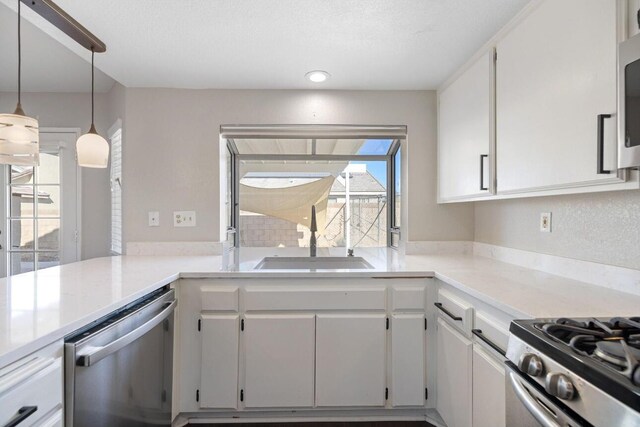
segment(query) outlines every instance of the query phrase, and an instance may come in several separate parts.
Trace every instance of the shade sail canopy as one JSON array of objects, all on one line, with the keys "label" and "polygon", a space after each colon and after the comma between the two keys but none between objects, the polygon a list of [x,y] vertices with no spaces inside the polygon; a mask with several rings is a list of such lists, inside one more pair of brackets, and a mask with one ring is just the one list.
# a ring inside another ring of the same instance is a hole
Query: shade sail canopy
[{"label": "shade sail canopy", "polygon": [[267,188],[252,186],[240,183],[241,196],[240,201],[240,210],[257,213],[282,219],[309,227],[311,223],[311,207],[316,205],[316,213],[318,232],[322,233],[326,226],[326,215],[328,199],[331,188],[335,180],[335,176],[329,175],[322,178],[318,178],[292,186]]}]

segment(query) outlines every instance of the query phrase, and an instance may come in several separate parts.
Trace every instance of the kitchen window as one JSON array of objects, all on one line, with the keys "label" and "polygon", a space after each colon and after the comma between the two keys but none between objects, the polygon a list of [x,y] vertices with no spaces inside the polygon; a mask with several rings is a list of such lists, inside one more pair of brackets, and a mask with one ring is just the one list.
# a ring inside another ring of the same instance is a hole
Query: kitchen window
[{"label": "kitchen window", "polygon": [[227,144],[228,152],[226,164],[227,188],[226,203],[229,228],[233,233],[226,238],[236,246],[251,247],[308,247],[310,234],[311,207],[316,206],[319,234],[318,247],[375,247],[398,246],[400,238],[400,205],[401,147],[407,128],[355,127],[312,126],[308,127],[249,127],[223,126],[223,138]]},{"label": "kitchen window", "polygon": [[110,134],[110,143],[111,147],[110,154],[110,162],[111,166],[110,173],[111,195],[111,253],[115,255],[122,255],[122,129],[118,125]]}]

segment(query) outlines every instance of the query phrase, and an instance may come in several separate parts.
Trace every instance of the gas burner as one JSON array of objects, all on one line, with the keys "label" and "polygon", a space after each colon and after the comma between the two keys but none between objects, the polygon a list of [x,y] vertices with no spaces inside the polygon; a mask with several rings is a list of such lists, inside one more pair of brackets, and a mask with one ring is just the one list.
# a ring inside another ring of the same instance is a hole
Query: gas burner
[{"label": "gas burner", "polygon": [[623,369],[629,367],[628,355],[630,355],[636,359],[640,358],[640,350],[627,346],[622,345],[624,341],[601,341],[596,343],[596,348],[593,354],[604,361],[610,363]]}]

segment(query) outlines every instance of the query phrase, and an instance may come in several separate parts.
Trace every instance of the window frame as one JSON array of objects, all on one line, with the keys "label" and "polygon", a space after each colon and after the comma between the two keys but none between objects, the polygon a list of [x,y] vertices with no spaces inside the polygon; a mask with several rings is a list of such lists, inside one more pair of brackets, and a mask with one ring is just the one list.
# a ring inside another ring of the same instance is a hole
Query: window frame
[{"label": "window frame", "polygon": [[[386,154],[378,155],[336,155],[314,154],[294,154],[290,155],[274,154],[240,154],[235,143],[235,134],[229,129],[235,127],[222,125],[221,130],[222,140],[226,141],[227,149],[231,155],[231,164],[233,169],[230,175],[233,181],[230,187],[232,192],[230,199],[232,204],[231,216],[228,220],[230,225],[227,231],[227,239],[232,232],[233,240],[232,247],[240,248],[239,229],[239,192],[240,186],[239,165],[242,160],[285,161],[312,161],[316,160],[325,161],[386,161],[387,177],[387,247],[397,249],[401,239],[400,228],[397,224],[395,208],[396,192],[395,157],[402,146],[402,141],[406,139],[406,127],[402,126],[389,127],[395,129],[403,129],[404,133],[400,135],[387,136],[369,133],[365,130],[373,127],[363,127],[363,133],[358,133],[357,126],[349,127],[352,133],[337,136],[328,132],[317,131],[323,126],[313,126],[314,134],[305,134],[305,127],[295,126],[290,134],[271,133],[271,129],[280,129],[280,127],[264,126],[266,132],[260,133],[260,126],[255,130],[249,131],[247,135],[239,134],[237,138],[246,138],[248,134],[253,139],[275,139],[300,138],[301,134],[310,139],[391,139],[392,142]],[[398,245],[392,245],[393,241],[392,234],[398,236]],[[248,126],[239,126],[245,133]],[[327,129],[333,127],[327,125]]]},{"label": "window frame", "polygon": [[[123,229],[123,223],[122,219],[123,213],[122,181],[123,161],[124,163],[123,153],[123,144],[124,134],[121,121],[119,118],[108,131],[108,136],[110,148],[109,159],[109,177],[111,189],[110,206],[110,254],[118,256],[123,254],[124,250]],[[116,184],[120,186],[120,251],[114,250],[113,241],[113,191]],[[113,139],[119,135],[120,173],[119,176],[114,178],[113,164],[113,160],[115,152],[114,148]]]}]

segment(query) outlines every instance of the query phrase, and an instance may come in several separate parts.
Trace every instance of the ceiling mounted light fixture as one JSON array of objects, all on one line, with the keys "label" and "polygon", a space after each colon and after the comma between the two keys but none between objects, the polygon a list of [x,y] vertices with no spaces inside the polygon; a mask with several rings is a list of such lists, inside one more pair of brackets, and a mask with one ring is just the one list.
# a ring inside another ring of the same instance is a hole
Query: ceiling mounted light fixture
[{"label": "ceiling mounted light fixture", "polygon": [[314,83],[321,83],[326,81],[330,78],[330,74],[328,72],[321,70],[315,70],[309,72],[305,74],[306,79]]},{"label": "ceiling mounted light fixture", "polygon": [[77,158],[78,165],[82,167],[97,168],[107,168],[109,157],[109,144],[104,138],[97,133],[94,122],[94,58],[95,52],[93,48],[91,50],[91,125],[89,131],[78,139],[76,144]]},{"label": "ceiling mounted light fixture", "polygon": [[17,105],[13,114],[0,114],[0,164],[21,165],[35,166],[39,164],[39,129],[37,119],[25,115],[21,105],[21,19],[20,0],[18,0],[18,66]]}]

